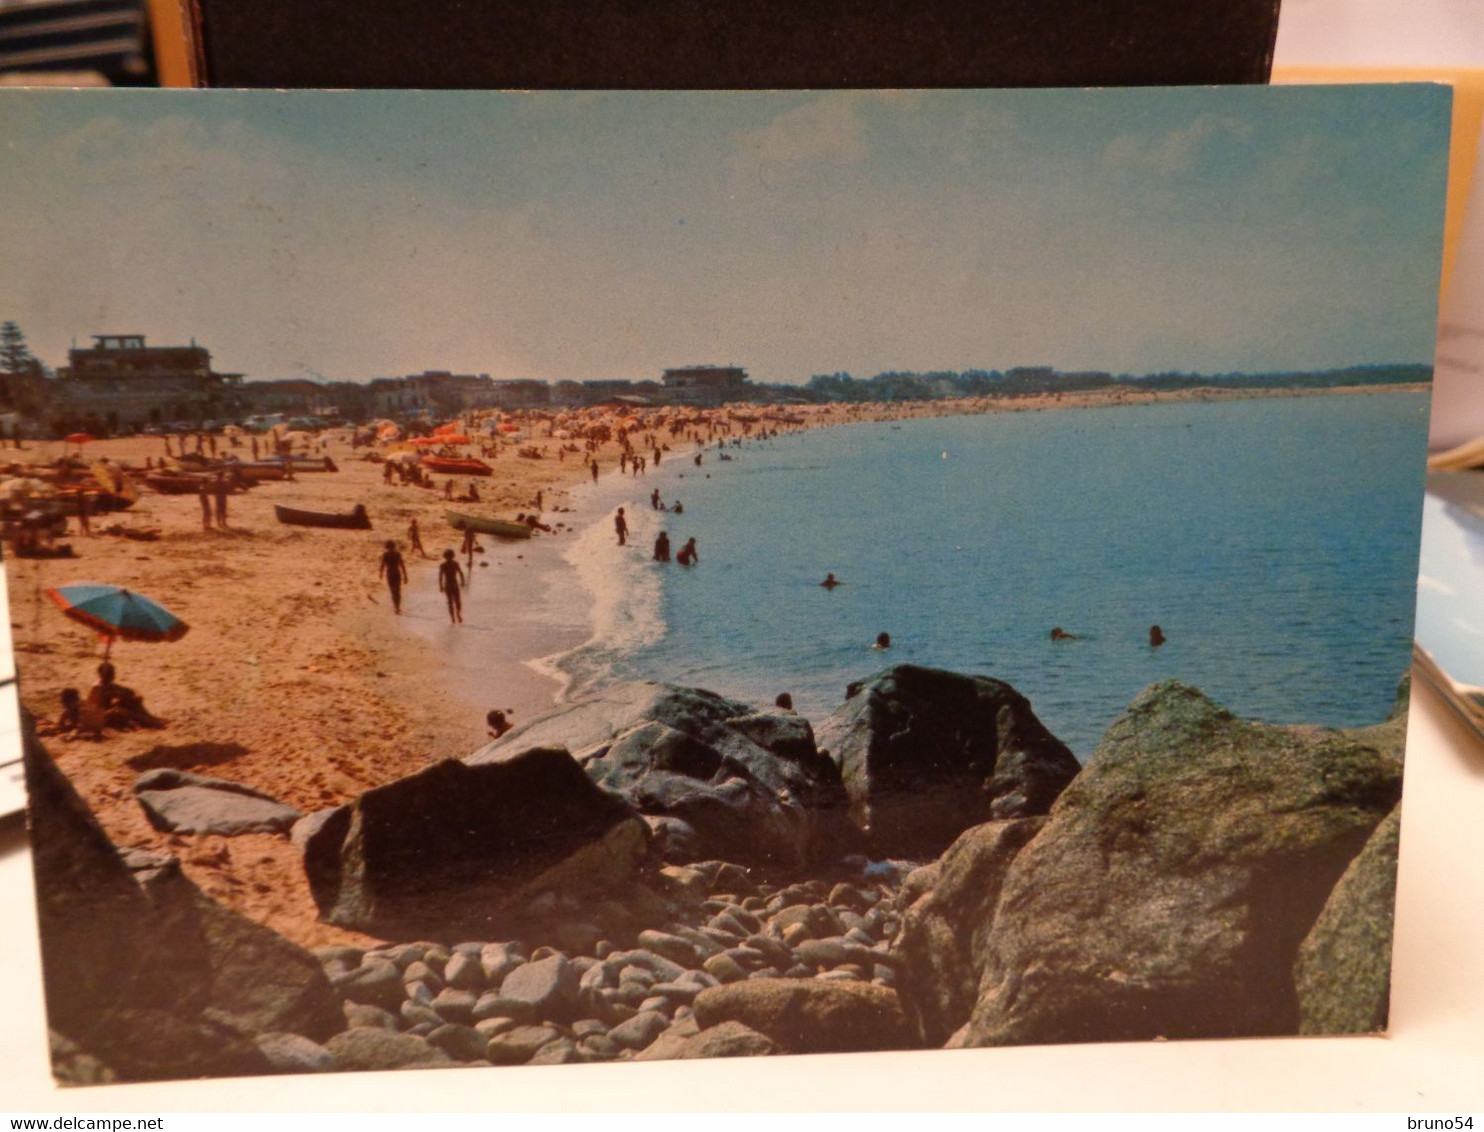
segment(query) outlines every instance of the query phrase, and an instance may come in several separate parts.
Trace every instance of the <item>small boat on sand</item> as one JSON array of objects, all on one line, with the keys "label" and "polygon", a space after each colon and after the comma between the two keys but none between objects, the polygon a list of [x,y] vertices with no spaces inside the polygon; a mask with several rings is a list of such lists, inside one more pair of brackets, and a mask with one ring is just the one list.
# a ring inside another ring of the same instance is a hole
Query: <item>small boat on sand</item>
[{"label": "small boat on sand", "polygon": [[280,505],[273,506],[278,522],[288,525],[322,528],[365,530],[371,529],[372,525],[364,506],[358,503],[349,514],[320,512],[291,508]]},{"label": "small boat on sand", "polygon": [[154,474],[144,476],[144,483],[153,490],[162,494],[180,495],[197,493],[200,489],[201,484],[209,478],[201,475],[177,474]]},{"label": "small boat on sand", "polygon": [[472,529],[477,532],[506,538],[527,539],[531,538],[532,528],[525,523],[489,517],[470,515],[449,510],[446,513],[447,519],[454,528],[460,530]]},{"label": "small boat on sand", "polygon": [[449,475],[490,476],[493,472],[492,467],[481,460],[474,458],[456,458],[424,455],[420,460],[421,466],[430,471]]},{"label": "small boat on sand", "polygon": [[286,478],[286,466],[281,462],[241,462],[230,465],[231,469],[243,480],[249,482],[260,482],[266,480],[281,480]]}]

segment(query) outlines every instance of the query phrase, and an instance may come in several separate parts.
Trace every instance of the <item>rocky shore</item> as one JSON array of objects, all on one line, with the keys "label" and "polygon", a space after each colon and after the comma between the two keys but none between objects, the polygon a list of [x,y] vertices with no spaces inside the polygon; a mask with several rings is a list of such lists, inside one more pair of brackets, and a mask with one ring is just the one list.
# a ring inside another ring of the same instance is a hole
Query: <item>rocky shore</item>
[{"label": "rocky shore", "polygon": [[[1170,681],[1144,691],[1081,768],[1010,684],[902,665],[852,685],[843,706],[816,728],[790,711],[761,710],[697,689],[633,683],[545,716],[460,760],[447,760],[292,824],[321,918],[383,942],[306,951],[205,898],[166,856],[117,853],[36,742],[28,743],[45,969],[57,1075],[66,1082],[431,1066],[539,1064],[1060,1042],[1372,1031],[1384,1028],[1406,703],[1385,724],[1352,733],[1240,721],[1196,690]],[[138,784],[139,803],[176,832],[239,819],[238,806],[282,827],[294,818],[242,784],[157,774]]]}]

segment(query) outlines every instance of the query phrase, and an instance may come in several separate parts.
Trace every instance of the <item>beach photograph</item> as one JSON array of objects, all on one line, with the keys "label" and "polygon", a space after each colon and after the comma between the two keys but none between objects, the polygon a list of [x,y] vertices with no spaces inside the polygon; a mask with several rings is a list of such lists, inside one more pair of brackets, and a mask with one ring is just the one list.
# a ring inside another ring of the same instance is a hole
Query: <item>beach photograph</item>
[{"label": "beach photograph", "polygon": [[417,1068],[479,1068],[1385,1031],[1448,144],[1449,90],[1406,85],[1286,88],[663,93],[0,91],[0,503],[53,1073],[65,1085]]}]

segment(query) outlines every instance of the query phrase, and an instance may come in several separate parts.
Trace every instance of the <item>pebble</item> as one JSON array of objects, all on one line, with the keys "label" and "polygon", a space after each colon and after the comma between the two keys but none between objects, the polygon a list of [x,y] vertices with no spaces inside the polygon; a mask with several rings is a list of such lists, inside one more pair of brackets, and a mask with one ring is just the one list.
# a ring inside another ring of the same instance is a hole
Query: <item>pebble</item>
[{"label": "pebble", "polygon": [[500,986],[501,996],[530,1003],[539,1016],[561,1020],[568,1015],[577,1004],[578,988],[578,976],[568,960],[560,954],[552,955],[523,964],[505,977]]},{"label": "pebble", "polygon": [[462,1024],[470,1024],[473,1020],[473,1012],[478,1000],[473,992],[451,988],[446,988],[434,998],[431,1007],[444,1021]]},{"label": "pebble", "polygon": [[349,1028],[374,1028],[395,1031],[400,1028],[397,1017],[388,1011],[376,1006],[352,1002],[345,1002],[343,1010]]},{"label": "pebble", "polygon": [[402,1002],[400,1010],[401,1019],[409,1027],[424,1023],[432,1023],[435,1027],[445,1024],[442,1016],[428,1006],[409,1000]]},{"label": "pebble", "polygon": [[559,1038],[542,1046],[530,1059],[528,1063],[533,1065],[552,1064],[566,1064],[578,1062],[584,1059],[578,1049],[577,1044],[568,1038]]},{"label": "pebble", "polygon": [[395,1009],[405,995],[401,974],[395,965],[385,960],[372,960],[332,983],[342,997],[358,1003]]},{"label": "pebble", "polygon": [[446,1024],[436,1028],[427,1035],[428,1043],[440,1049],[456,1060],[467,1061],[485,1058],[489,1040],[475,1029],[468,1026],[453,1024]]},{"label": "pebble", "polygon": [[480,954],[480,962],[488,985],[497,985],[511,971],[525,961],[522,947],[515,943],[493,942],[482,948]]},{"label": "pebble", "polygon": [[494,1065],[511,1065],[526,1064],[542,1046],[561,1037],[560,1031],[551,1026],[528,1026],[517,1027],[492,1037],[487,1043],[485,1056]]},{"label": "pebble", "polygon": [[467,952],[457,950],[445,966],[444,979],[448,987],[471,991],[482,991],[486,989],[487,983],[481,964],[478,951],[471,955]]},{"label": "pebble", "polygon": [[486,1039],[492,1038],[499,1034],[507,1032],[519,1025],[514,1019],[507,1017],[493,1017],[476,1022],[473,1028]]},{"label": "pebble", "polygon": [[508,998],[496,992],[489,992],[477,999],[472,1011],[472,1017],[477,1022],[495,1018],[513,1019],[517,1023],[534,1023],[537,1019],[537,1012],[534,1005],[526,1001]]},{"label": "pebble", "polygon": [[298,1034],[283,1032],[269,1032],[257,1036],[252,1040],[276,1072],[294,1074],[330,1072],[337,1068],[333,1055],[322,1046]]},{"label": "pebble", "polygon": [[[746,1042],[704,1044],[691,1005],[703,989],[753,979],[800,978],[893,985],[897,962],[889,943],[900,921],[896,887],[871,881],[811,880],[780,886],[753,883],[740,867],[716,861],[666,870],[671,882],[667,897],[628,907],[607,899],[614,916],[599,915],[596,905],[551,899],[556,924],[531,941],[464,941],[450,947],[434,942],[395,943],[367,951],[351,947],[321,947],[315,956],[343,999],[349,1033],[379,1033],[412,1042],[351,1053],[349,1064],[337,1064],[332,1048],[283,1034],[281,1061],[304,1067],[281,1071],[310,1072],[318,1065],[398,1064],[555,1064],[753,1052]],[[617,937],[604,939],[587,920],[608,924]],[[767,1040],[751,1037],[761,1053]]]},{"label": "pebble", "polygon": [[703,969],[721,982],[726,983],[738,981],[746,978],[747,972],[735,959],[730,952],[708,958],[703,965]]},{"label": "pebble", "polygon": [[701,958],[692,942],[684,938],[669,933],[651,930],[645,930],[638,935],[638,942],[641,947],[657,955],[685,967],[693,967],[701,963]]},{"label": "pebble", "polygon": [[590,1060],[610,1060],[616,1057],[622,1048],[605,1034],[595,1034],[578,1039],[578,1050]]},{"label": "pebble", "polygon": [[614,1027],[608,1033],[609,1039],[620,1047],[637,1050],[645,1048],[649,1045],[665,1030],[669,1027],[670,1021],[665,1015],[654,1011],[645,1011]]},{"label": "pebble", "polygon": [[410,984],[416,982],[424,984],[434,993],[442,989],[446,983],[444,977],[436,972],[420,959],[407,965],[403,971],[402,976],[404,983]]},{"label": "pebble", "polygon": [[792,956],[790,950],[778,941],[769,936],[761,934],[757,934],[747,938],[746,945],[751,947],[761,954],[768,964],[775,966],[787,966],[792,964]]},{"label": "pebble", "polygon": [[356,968],[362,963],[364,952],[360,949],[348,946],[334,945],[314,949],[313,953],[322,965],[340,964],[344,969],[349,970]]},{"label": "pebble", "polygon": [[393,1069],[415,1066],[449,1065],[451,1061],[447,1054],[426,1042],[422,1037],[409,1033],[393,1033],[375,1029],[357,1028],[334,1035],[325,1044],[326,1050],[334,1057],[337,1068],[343,1070],[372,1070]]}]

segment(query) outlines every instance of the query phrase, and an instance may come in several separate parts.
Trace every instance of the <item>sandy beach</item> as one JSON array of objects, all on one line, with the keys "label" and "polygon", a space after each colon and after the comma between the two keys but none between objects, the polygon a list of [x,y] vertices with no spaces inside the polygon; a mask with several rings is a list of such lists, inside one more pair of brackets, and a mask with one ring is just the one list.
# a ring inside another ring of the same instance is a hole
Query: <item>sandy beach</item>
[{"label": "sandy beach", "polygon": [[[460,540],[445,520],[444,476],[434,489],[385,485],[381,465],[338,438],[326,448],[341,470],[263,484],[230,499],[229,530],[205,531],[197,498],[143,492],[133,509],[93,519],[94,537],[68,532],[77,558],[6,560],[21,701],[40,720],[56,719],[62,689],[92,685],[102,648],[95,634],[64,616],[44,594],[46,588],[84,580],[117,583],[159,600],[192,627],[183,639],[171,644],[120,643],[112,650],[120,681],[142,695],[150,710],[169,722],[164,731],[109,732],[103,741],[49,741],[49,748],[117,845],[169,850],[208,894],[307,947],[365,940],[319,922],[294,846],[278,835],[182,836],[154,831],[133,796],[132,783],[146,769],[172,767],[253,785],[306,813],[343,802],[439,759],[465,755],[486,741],[485,712],[498,707],[522,723],[552,706],[560,685],[527,662],[580,645],[589,631],[585,597],[561,551],[589,524],[612,520],[580,487],[590,478],[581,456],[529,460],[503,449],[470,511],[507,516],[530,510],[538,490],[544,493],[543,519],[554,529],[525,542],[481,537],[461,627],[450,626],[436,585],[435,558]],[[874,420],[1253,396],[1250,392],[1197,390],[1175,394],[1096,393],[987,401],[789,407],[807,428]],[[408,523],[416,517],[430,558],[410,557],[403,616],[395,617],[377,566],[384,540],[395,539],[406,554]],[[302,529],[278,524],[273,504],[342,512],[362,502],[375,523],[372,531]],[[90,443],[83,457],[136,466],[165,454],[160,437]],[[62,453],[61,442],[30,442],[23,451],[4,450],[5,459],[46,463]],[[99,533],[114,525],[160,530],[158,541],[140,541]],[[619,447],[610,441],[595,454],[605,478],[619,475]],[[692,446],[676,440],[677,458]]]}]

